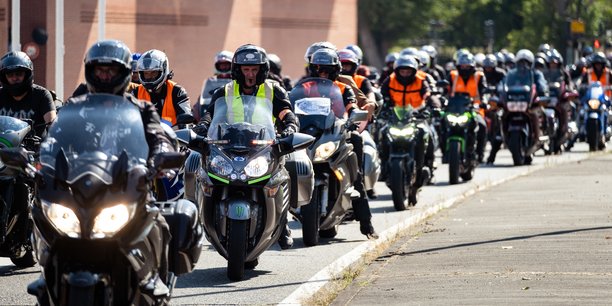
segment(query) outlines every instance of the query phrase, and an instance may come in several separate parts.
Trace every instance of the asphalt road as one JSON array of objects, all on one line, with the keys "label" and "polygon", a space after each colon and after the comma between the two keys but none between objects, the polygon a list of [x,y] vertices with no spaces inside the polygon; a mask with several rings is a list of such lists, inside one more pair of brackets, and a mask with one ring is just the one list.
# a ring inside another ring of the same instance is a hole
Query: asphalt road
[{"label": "asphalt road", "polygon": [[[459,200],[495,185],[540,169],[549,167],[562,163],[580,160],[589,157],[586,146],[582,143],[577,145],[571,153],[558,156],[537,156],[531,166],[513,167],[508,151],[502,150],[499,155],[495,166],[479,166],[472,181],[455,185],[448,185],[448,171],[445,165],[440,165],[436,172],[437,184],[425,187],[419,195],[419,202],[415,208],[402,212],[396,212],[393,207],[389,189],[380,181],[377,186],[379,198],[371,202],[374,227],[381,234],[381,238],[375,241],[368,241],[359,231],[358,222],[353,222],[342,225],[336,238],[329,240],[323,240],[319,246],[306,248],[302,242],[301,237],[300,224],[294,221],[290,223],[295,241],[293,249],[281,251],[276,245],[260,257],[259,264],[255,270],[246,271],[245,280],[238,282],[230,282],[226,276],[226,261],[207,244],[204,249],[194,272],[179,279],[173,295],[172,304],[176,305],[187,304],[295,304],[302,303],[326,286],[330,280],[340,277],[345,269],[361,262],[361,256],[396,238],[397,234],[446,208],[450,207]],[[26,293],[26,285],[38,277],[40,269],[36,267],[16,271],[8,259],[0,257],[0,305],[35,304],[35,299]]]}]

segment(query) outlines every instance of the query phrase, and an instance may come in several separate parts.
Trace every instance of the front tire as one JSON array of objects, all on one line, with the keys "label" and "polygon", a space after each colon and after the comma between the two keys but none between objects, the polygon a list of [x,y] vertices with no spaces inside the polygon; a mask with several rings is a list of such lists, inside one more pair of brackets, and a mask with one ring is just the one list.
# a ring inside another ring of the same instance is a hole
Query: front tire
[{"label": "front tire", "polygon": [[37,262],[35,258],[32,250],[27,250],[24,256],[18,258],[12,257],[10,259],[13,264],[19,268],[26,268],[34,266]]},{"label": "front tire", "polygon": [[227,274],[229,279],[233,281],[239,281],[243,279],[244,275],[246,254],[248,237],[247,236],[247,224],[248,220],[230,220],[229,221],[228,245],[227,249],[228,253]]},{"label": "front tire", "polygon": [[319,241],[320,212],[321,197],[322,191],[322,186],[318,186],[314,189],[311,201],[306,205],[300,207],[302,223],[303,241],[306,246],[313,246],[318,245]]},{"label": "front tire", "polygon": [[587,135],[587,140],[589,147],[589,151],[597,151],[599,147],[599,143],[601,138],[599,128],[599,123],[598,121],[593,119],[589,119],[587,123],[586,129]]},{"label": "front tire", "polygon": [[455,184],[459,183],[460,170],[461,160],[461,147],[459,142],[455,140],[451,140],[449,144],[449,151],[447,152],[449,165],[449,184]]},{"label": "front tire", "polygon": [[395,161],[391,163],[389,170],[390,170],[390,188],[392,192],[392,196],[394,207],[397,211],[402,211],[407,209],[409,205],[409,195],[411,186],[410,185],[410,180],[406,178],[405,168],[403,163],[399,161]]},{"label": "front tire", "polygon": [[508,143],[508,149],[511,151],[514,165],[517,166],[523,165],[525,162],[525,152],[522,141],[522,136],[520,132],[511,132],[509,136]]}]

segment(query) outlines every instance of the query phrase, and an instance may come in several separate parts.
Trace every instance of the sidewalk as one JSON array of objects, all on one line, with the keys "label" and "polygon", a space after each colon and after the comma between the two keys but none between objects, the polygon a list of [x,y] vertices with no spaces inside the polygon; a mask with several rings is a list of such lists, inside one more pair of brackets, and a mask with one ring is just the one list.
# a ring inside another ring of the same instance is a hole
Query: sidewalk
[{"label": "sidewalk", "polygon": [[471,197],[418,226],[408,235],[399,240],[369,266],[333,301],[332,305],[530,305],[554,304],[575,305],[612,305],[612,173],[612,154],[594,156],[589,159],[548,168],[494,187]]}]

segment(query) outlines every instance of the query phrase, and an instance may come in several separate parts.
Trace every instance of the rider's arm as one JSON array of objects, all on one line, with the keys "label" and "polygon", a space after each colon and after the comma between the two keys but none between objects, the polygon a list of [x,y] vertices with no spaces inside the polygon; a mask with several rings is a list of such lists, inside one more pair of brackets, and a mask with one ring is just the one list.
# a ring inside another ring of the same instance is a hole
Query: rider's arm
[{"label": "rider's arm", "polygon": [[201,124],[207,127],[209,126],[211,122],[214,115],[215,103],[216,100],[224,96],[225,96],[225,90],[222,89],[225,87],[220,87],[212,94],[211,101],[208,105],[203,114],[200,120],[199,124]]},{"label": "rider's arm", "polygon": [[192,114],[191,110],[191,106],[190,99],[185,89],[181,85],[176,84],[173,89],[172,95],[173,99],[173,106],[175,110],[177,116],[183,114]]},{"label": "rider's arm", "polygon": [[149,157],[162,152],[172,152],[174,149],[167,135],[161,126],[160,117],[153,104],[134,98],[132,95],[126,94],[125,97],[130,100],[139,107],[143,124],[145,128],[145,135],[149,148]]}]

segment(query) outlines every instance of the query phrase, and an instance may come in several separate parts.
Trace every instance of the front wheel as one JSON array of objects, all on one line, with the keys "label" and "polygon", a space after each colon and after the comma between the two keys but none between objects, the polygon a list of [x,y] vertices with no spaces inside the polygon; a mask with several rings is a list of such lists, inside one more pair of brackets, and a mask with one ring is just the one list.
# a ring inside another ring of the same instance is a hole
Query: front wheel
[{"label": "front wheel", "polygon": [[401,211],[406,210],[409,205],[409,195],[411,186],[410,185],[410,179],[407,179],[408,174],[405,170],[404,164],[398,160],[390,163],[389,172],[390,170],[390,176],[389,174],[391,180],[390,185],[392,193],[392,196],[394,207],[397,211]]},{"label": "front wheel", "polygon": [[525,151],[523,145],[522,136],[520,132],[511,132],[508,138],[508,148],[511,152],[513,160],[514,165],[517,166],[523,165],[525,162]]},{"label": "front wheel", "polygon": [[589,151],[597,151],[599,147],[599,143],[601,138],[599,128],[599,123],[598,121],[593,119],[589,119],[587,122],[586,130],[587,134],[587,140],[589,147]]},{"label": "front wheel", "polygon": [[244,276],[245,263],[248,237],[247,236],[247,224],[248,220],[234,220],[230,219],[228,226],[229,231],[228,236],[227,258],[228,262],[227,267],[227,274],[229,279],[233,281],[240,281]]},{"label": "front wheel", "polygon": [[449,149],[447,153],[448,157],[449,171],[449,184],[455,184],[459,183],[460,170],[461,162],[461,147],[460,142],[456,141],[457,140],[453,140],[449,142]]},{"label": "front wheel", "polygon": [[320,210],[322,190],[323,186],[316,186],[313,192],[311,201],[306,205],[300,207],[301,215],[303,237],[303,241],[306,246],[313,246],[318,245],[319,239],[320,214]]},{"label": "front wheel", "polygon": [[36,260],[35,258],[32,250],[26,250],[25,255],[17,258],[18,257],[11,257],[10,259],[13,264],[19,268],[26,268],[34,266],[36,264]]}]

